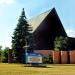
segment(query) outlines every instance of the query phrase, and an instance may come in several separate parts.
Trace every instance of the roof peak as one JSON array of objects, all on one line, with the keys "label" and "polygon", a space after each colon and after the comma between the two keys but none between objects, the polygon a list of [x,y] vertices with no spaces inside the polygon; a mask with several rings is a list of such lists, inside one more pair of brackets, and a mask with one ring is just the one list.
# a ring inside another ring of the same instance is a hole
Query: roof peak
[{"label": "roof peak", "polygon": [[41,15],[46,13],[50,13],[52,10],[56,10],[54,6],[53,8],[43,12],[30,18],[29,20],[30,20]]},{"label": "roof peak", "polygon": [[31,26],[32,24],[33,30],[34,32],[36,29],[40,24],[46,17],[46,15],[47,17],[49,13],[53,10],[55,9],[53,7],[52,9],[45,11],[47,12],[42,13],[37,16],[35,16],[28,20],[28,22]]}]

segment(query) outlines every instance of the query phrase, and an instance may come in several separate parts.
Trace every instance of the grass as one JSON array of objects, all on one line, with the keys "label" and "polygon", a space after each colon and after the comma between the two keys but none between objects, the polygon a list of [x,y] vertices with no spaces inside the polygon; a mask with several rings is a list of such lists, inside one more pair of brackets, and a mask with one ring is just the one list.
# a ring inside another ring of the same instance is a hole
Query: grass
[{"label": "grass", "polygon": [[9,64],[1,63],[0,66],[0,75],[75,75],[75,65],[73,64],[52,64],[46,66],[48,67],[25,67],[25,65],[23,64]]}]

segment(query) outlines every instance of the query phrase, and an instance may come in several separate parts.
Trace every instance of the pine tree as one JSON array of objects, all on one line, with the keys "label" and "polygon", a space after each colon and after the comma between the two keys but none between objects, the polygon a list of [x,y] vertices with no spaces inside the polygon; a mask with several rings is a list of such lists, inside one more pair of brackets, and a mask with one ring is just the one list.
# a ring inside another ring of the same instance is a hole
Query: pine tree
[{"label": "pine tree", "polygon": [[17,26],[14,31],[12,39],[12,48],[14,51],[16,60],[18,60],[16,62],[22,63],[26,62],[24,61],[25,59],[25,50],[23,49],[24,45],[25,47],[26,41],[29,46],[29,38],[31,34],[32,28],[31,27],[27,22],[27,20],[25,14],[24,8],[23,8],[20,18],[19,18]]}]

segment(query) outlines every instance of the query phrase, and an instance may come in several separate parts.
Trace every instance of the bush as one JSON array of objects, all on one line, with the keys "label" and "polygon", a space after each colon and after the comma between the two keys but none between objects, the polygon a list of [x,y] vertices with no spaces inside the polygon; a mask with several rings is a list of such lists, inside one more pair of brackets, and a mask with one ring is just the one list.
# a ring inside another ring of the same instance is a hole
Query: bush
[{"label": "bush", "polygon": [[43,57],[43,62],[44,64],[48,64],[53,63],[53,61],[51,55],[47,55]]}]

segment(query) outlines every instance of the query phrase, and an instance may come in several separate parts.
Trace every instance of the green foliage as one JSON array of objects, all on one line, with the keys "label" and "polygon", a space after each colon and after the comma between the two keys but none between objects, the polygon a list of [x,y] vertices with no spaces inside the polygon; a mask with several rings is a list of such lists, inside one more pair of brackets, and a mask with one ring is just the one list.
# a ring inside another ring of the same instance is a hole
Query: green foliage
[{"label": "green foliage", "polygon": [[0,50],[2,50],[2,46],[0,46]]},{"label": "green foliage", "polygon": [[1,49],[0,51],[0,58],[1,56]]},{"label": "green foliage", "polygon": [[3,56],[2,61],[3,62],[8,62],[8,57],[9,47],[5,47],[5,48],[2,53],[2,58]]},{"label": "green foliage", "polygon": [[59,36],[61,37],[56,37],[54,43],[54,50],[57,50],[58,51],[62,49],[67,49],[67,48],[69,41],[68,37],[67,37]]},{"label": "green foliage", "polygon": [[2,46],[0,46],[0,58],[1,56]]},{"label": "green foliage", "polygon": [[0,63],[1,61],[1,57],[2,51],[0,49]]},{"label": "green foliage", "polygon": [[2,51],[2,46],[0,44],[0,62],[2,62],[2,57],[1,59]]},{"label": "green foliage", "polygon": [[16,59],[17,61],[18,59],[23,60],[18,62],[24,62],[23,59],[24,61],[24,56],[25,50],[23,49],[26,44],[27,41],[28,46],[30,41],[29,40],[31,34],[32,28],[31,27],[27,22],[25,14],[24,7],[21,15],[18,21],[17,27],[15,28],[12,39],[12,48],[14,51]]},{"label": "green foliage", "polygon": [[43,57],[43,63],[45,64],[49,64],[53,62],[51,55],[47,55]]}]

